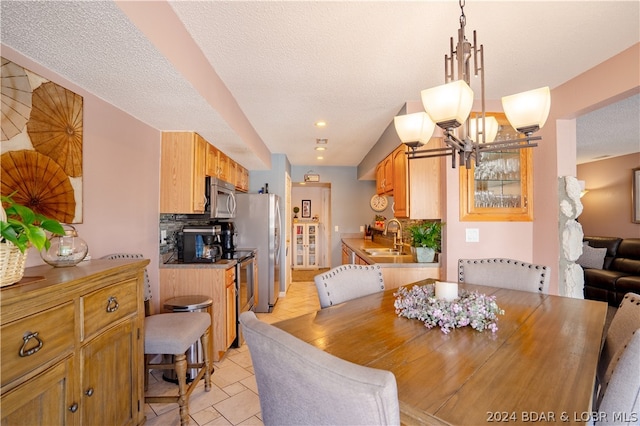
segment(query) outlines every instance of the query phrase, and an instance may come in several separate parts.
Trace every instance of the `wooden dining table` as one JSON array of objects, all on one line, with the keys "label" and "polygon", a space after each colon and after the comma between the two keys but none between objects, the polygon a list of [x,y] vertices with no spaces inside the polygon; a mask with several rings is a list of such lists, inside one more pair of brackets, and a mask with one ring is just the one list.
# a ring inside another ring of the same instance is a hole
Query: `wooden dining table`
[{"label": "wooden dining table", "polygon": [[[356,364],[391,371],[396,377],[402,424],[440,424],[473,425],[492,423],[538,423],[542,422],[576,424],[588,422],[592,409],[591,402],[607,309],[606,303],[595,301],[460,283],[460,288],[495,296],[497,304],[505,313],[499,317],[497,332],[477,331],[469,327],[456,328],[446,335],[439,327],[428,328],[418,320],[397,316],[394,306],[396,288],[355,299],[311,313],[276,323],[275,326],[333,355]],[[408,285],[423,285],[433,281],[426,280]]]}]

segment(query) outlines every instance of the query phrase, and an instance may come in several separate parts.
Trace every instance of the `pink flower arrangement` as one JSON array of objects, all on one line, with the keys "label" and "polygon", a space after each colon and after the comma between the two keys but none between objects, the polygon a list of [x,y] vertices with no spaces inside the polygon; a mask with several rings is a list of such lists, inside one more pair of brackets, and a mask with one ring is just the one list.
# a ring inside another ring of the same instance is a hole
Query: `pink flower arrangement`
[{"label": "pink flower arrangement", "polygon": [[497,321],[499,315],[504,315],[504,311],[498,307],[494,296],[487,296],[476,291],[472,292],[462,289],[459,298],[452,301],[440,300],[435,297],[435,287],[432,283],[420,286],[416,285],[409,289],[401,286],[395,294],[396,298],[394,305],[398,316],[420,320],[429,328],[439,326],[444,333],[448,334],[452,329],[461,327],[470,326],[474,329],[481,332],[487,329],[494,333],[498,330]]}]

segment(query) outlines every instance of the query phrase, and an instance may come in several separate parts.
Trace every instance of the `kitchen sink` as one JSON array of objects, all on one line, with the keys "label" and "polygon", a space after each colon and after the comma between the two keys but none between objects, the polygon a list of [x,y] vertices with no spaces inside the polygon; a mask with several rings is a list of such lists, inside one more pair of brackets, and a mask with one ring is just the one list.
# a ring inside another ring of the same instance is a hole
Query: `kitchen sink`
[{"label": "kitchen sink", "polygon": [[375,255],[371,255],[368,257],[376,263],[414,263],[415,261],[413,255],[409,254],[387,254]]},{"label": "kitchen sink", "polygon": [[397,256],[410,255],[410,253],[405,253],[400,250],[389,248],[371,248],[362,250],[370,256]]}]

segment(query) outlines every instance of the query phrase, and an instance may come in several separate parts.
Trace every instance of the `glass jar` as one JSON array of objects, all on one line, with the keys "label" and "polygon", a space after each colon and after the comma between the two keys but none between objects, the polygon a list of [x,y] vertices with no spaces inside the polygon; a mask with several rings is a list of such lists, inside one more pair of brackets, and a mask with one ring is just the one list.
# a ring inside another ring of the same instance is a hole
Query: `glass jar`
[{"label": "glass jar", "polygon": [[88,252],[88,246],[84,240],[78,236],[76,229],[72,225],[62,224],[65,231],[65,235],[53,235],[50,239],[50,246],[48,250],[43,249],[40,253],[42,259],[48,264],[55,267],[65,267],[74,266],[81,262],[86,256]]}]

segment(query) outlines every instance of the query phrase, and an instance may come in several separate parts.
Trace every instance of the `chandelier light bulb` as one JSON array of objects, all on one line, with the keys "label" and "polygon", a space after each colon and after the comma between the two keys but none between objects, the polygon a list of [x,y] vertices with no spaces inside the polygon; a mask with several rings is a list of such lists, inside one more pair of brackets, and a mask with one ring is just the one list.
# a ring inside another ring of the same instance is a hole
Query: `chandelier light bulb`
[{"label": "chandelier light bulb", "polygon": [[456,80],[446,84],[423,90],[421,93],[422,102],[426,112],[437,125],[444,129],[449,129],[458,127],[465,122],[471,111],[473,103],[473,91],[464,80]]},{"label": "chandelier light bulb", "polygon": [[531,133],[536,131],[543,127],[548,117],[550,109],[550,92],[549,87],[545,87],[536,89],[509,96],[502,97],[502,103],[505,114],[513,127],[520,132],[525,133]]},{"label": "chandelier light bulb", "polygon": [[[394,117],[394,125],[397,133],[401,141],[406,144],[414,144],[420,146],[429,142],[433,133],[435,128],[435,124],[425,112],[418,112]],[[419,145],[415,143],[419,141]]]},{"label": "chandelier light bulb", "polygon": [[[484,121],[487,129],[484,133],[484,142],[489,143],[494,142],[497,135],[499,129],[499,125],[495,117],[491,116],[486,116]],[[480,143],[482,141],[477,137],[478,133],[483,131],[482,125],[482,121],[480,117],[469,120],[470,125],[469,132],[469,136],[472,141]]]}]

